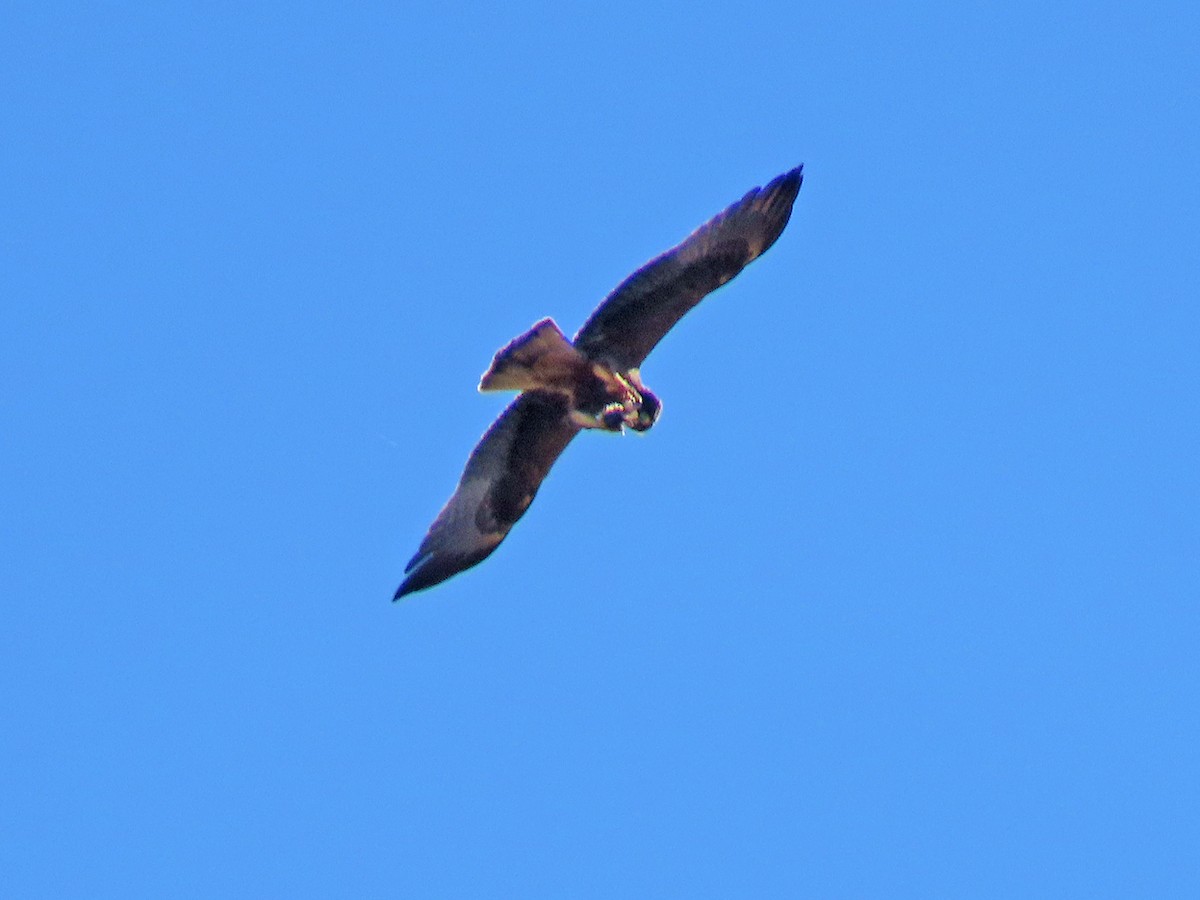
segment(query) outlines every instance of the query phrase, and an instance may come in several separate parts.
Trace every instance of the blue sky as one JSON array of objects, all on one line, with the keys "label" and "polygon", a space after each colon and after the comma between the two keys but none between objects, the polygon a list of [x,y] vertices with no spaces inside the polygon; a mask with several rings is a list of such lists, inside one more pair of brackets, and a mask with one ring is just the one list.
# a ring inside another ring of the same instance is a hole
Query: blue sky
[{"label": "blue sky", "polygon": [[[1193,4],[710,4],[691,4],[17,5],[0,30],[0,352],[0,589],[5,599],[0,638],[0,872],[12,896],[1183,896],[1200,890],[1200,479],[1197,468],[1200,15]],[[790,227],[770,252],[688,317],[643,367],[666,410],[649,436],[582,435],[556,466],[529,514],[485,565],[398,605],[389,601],[409,557],[504,398],[473,392],[495,349],[546,314],[571,333],[616,282],[747,190],[802,161],[807,175]]]}]

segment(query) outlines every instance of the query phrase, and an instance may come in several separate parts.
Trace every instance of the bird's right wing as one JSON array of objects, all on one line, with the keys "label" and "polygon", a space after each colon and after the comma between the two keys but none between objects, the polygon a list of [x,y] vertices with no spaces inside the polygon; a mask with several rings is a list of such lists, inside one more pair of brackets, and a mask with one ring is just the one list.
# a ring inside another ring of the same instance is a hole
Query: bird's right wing
[{"label": "bird's right wing", "polygon": [[798,167],[753,190],[693,232],[683,242],[642,266],[622,282],[595,310],[574,338],[574,346],[588,358],[604,361],[622,371],[640,366],[648,354],[681,318],[711,292],[736,276],[744,267],[768,249],[781,234],[788,221],[802,181],[802,167]]},{"label": "bird's right wing", "polygon": [[440,512],[405,570],[407,576],[396,592],[395,599],[432,586],[482,561],[496,548],[527,509],[550,468],[580,428],[570,418],[567,397],[550,391],[527,391],[514,400],[486,432],[470,456],[454,494]]}]

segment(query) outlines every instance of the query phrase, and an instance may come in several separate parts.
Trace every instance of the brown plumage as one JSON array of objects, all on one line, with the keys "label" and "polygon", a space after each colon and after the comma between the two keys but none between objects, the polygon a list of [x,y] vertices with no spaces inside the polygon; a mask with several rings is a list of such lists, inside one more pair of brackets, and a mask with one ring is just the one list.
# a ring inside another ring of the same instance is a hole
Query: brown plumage
[{"label": "brown plumage", "polygon": [[410,563],[395,598],[434,585],[488,557],[531,503],[543,479],[572,438],[585,427],[619,432],[626,426],[642,432],[652,427],[662,404],[641,382],[640,365],[668,331],[707,294],[727,282],[772,245],[785,228],[802,181],[801,166],[748,193],[675,247],[645,264],[625,280],[601,303],[571,342],[547,318],[500,350],[480,382],[480,390],[518,390],[522,392],[490,427],[471,454],[455,492],[434,521]]}]

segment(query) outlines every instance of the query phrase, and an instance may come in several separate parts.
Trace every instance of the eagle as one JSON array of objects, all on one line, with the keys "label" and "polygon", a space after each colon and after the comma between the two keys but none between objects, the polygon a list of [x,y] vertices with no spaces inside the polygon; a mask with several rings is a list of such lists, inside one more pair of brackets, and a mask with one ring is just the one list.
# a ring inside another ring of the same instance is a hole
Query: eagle
[{"label": "eagle", "polygon": [[788,222],[803,178],[801,165],[752,190],[671,249],[649,261],[618,285],[600,304],[571,341],[550,317],[542,320],[498,351],[479,384],[479,391],[519,391],[472,451],[453,495],[439,513],[410,561],[394,598],[432,587],[488,558],[529,507],[554,462],[579,432],[588,429],[620,433],[627,427],[639,433],[651,429],[662,411],[662,402],[643,382],[640,369],[647,356],[683,315],[772,246]]}]

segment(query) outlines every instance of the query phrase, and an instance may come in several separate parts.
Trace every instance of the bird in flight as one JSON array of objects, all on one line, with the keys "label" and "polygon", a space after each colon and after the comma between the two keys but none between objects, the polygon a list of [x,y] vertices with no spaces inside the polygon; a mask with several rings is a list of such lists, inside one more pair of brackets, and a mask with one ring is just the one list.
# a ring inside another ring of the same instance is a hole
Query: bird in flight
[{"label": "bird in flight", "polygon": [[626,426],[641,433],[654,426],[663,404],[642,382],[640,369],[646,357],[674,325],[705,296],[727,282],[772,245],[786,226],[802,181],[802,165],[753,190],[696,230],[681,243],[645,264],[617,286],[590,316],[573,340],[568,340],[552,319],[545,318],[501,349],[480,381],[479,391],[519,391],[519,395],[499,416],[472,451],[455,492],[433,522],[408,566],[394,599],[433,586],[482,561],[493,552],[528,508],[554,462],[574,437],[585,428],[621,433]]}]

